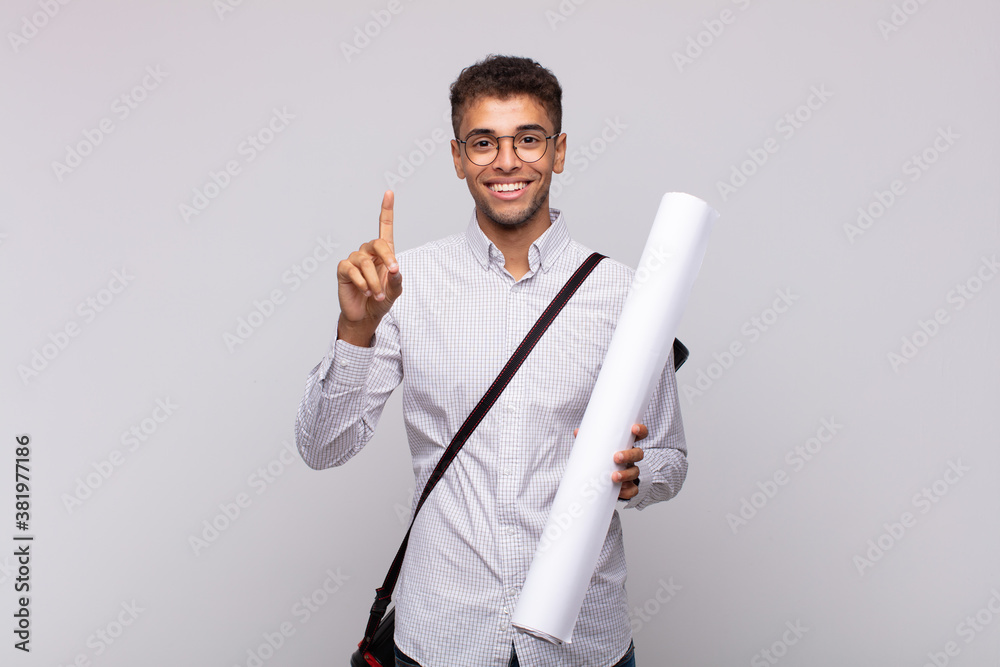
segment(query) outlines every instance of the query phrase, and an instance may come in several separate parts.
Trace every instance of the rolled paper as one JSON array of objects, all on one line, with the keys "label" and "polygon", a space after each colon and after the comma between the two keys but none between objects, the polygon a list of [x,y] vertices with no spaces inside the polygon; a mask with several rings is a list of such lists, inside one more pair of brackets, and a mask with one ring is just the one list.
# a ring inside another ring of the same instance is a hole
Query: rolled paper
[{"label": "rolled paper", "polygon": [[612,461],[614,453],[632,447],[631,425],[640,422],[667,362],[677,328],[703,260],[711,227],[720,214],[698,198],[684,193],[668,193],[663,196],[622,311],[586,409],[561,482],[512,617],[512,624],[519,630],[557,644],[570,643],[573,631],[606,537],[621,484],[612,482],[612,473],[620,467]]}]

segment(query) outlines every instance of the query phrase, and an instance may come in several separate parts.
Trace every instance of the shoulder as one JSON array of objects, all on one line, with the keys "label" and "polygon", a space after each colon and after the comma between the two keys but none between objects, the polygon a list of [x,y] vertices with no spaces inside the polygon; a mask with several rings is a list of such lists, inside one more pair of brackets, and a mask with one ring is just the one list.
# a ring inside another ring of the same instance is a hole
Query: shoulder
[{"label": "shoulder", "polygon": [[412,248],[397,253],[397,259],[401,262],[405,261],[414,262],[424,261],[437,257],[447,256],[463,250],[467,245],[464,233],[457,233],[440,239]]},{"label": "shoulder", "polygon": [[398,252],[396,255],[402,271],[413,270],[420,271],[424,269],[432,270],[442,266],[452,266],[470,256],[468,245],[464,233],[458,233],[433,241],[429,242],[417,247]]},{"label": "shoulder", "polygon": [[[632,268],[610,257],[605,257],[594,270],[592,277],[596,278],[603,284],[621,289],[627,290],[631,284],[634,273]],[[595,251],[571,238],[565,252],[568,261],[574,268],[578,266]]]}]

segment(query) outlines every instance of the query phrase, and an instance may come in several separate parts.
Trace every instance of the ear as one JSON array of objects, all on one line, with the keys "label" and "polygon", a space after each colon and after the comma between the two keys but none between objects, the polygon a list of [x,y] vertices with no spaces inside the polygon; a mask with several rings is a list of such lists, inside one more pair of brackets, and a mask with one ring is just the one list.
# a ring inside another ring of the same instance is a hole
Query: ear
[{"label": "ear", "polygon": [[462,165],[461,156],[461,147],[457,140],[452,139],[451,142],[451,149],[452,155],[457,177],[464,180],[466,176]]},{"label": "ear", "polygon": [[554,139],[555,147],[555,156],[553,166],[553,173],[562,173],[564,168],[567,143],[567,137],[566,133],[562,133]]}]

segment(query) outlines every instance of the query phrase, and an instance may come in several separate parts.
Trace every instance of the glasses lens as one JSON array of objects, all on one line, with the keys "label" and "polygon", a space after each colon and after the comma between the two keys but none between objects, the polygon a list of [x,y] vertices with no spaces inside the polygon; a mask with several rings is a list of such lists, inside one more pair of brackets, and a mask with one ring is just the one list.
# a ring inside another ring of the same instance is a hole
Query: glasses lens
[{"label": "glasses lens", "polygon": [[523,131],[515,136],[514,141],[515,151],[519,159],[525,162],[534,162],[540,159],[544,155],[547,145],[547,139],[543,133],[536,131]]},{"label": "glasses lens", "polygon": [[496,157],[498,153],[498,140],[495,136],[489,135],[476,135],[468,139],[465,144],[468,158],[475,164],[481,166],[485,166],[491,163]]},{"label": "glasses lens", "polygon": [[[518,133],[513,139],[513,146],[518,159],[524,162],[536,162],[545,154],[547,146],[547,137],[540,131],[529,130]],[[479,166],[487,166],[495,160],[499,152],[499,139],[492,135],[487,134],[471,136],[465,143],[467,156],[473,163]]]}]

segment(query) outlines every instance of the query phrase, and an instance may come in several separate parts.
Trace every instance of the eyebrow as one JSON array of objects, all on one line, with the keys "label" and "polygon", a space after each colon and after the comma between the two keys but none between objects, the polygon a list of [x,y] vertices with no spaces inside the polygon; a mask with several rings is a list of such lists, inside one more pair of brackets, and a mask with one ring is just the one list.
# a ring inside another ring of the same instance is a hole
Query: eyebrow
[{"label": "eyebrow", "polygon": [[[495,130],[488,128],[475,128],[466,135],[466,139],[472,136],[484,134],[498,136]],[[544,132],[547,132],[546,128],[538,124],[523,124],[516,127],[516,132],[519,132],[529,130],[536,130]]]}]

